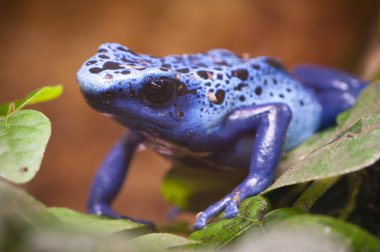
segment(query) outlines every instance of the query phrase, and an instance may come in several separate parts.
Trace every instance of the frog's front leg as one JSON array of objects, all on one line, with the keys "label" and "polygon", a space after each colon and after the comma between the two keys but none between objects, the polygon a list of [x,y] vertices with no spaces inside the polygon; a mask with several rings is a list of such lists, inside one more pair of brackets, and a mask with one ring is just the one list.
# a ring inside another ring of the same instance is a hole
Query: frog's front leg
[{"label": "frog's front leg", "polygon": [[99,167],[93,180],[87,204],[87,212],[92,214],[108,216],[114,218],[121,218],[121,216],[112,210],[110,206],[120,189],[126,175],[129,163],[136,147],[140,142],[140,138],[130,131],[129,131],[116,142]]},{"label": "frog's front leg", "polygon": [[290,109],[286,104],[280,103],[273,103],[264,105],[241,108],[233,112],[226,120],[223,127],[219,131],[221,139],[233,140],[251,133],[255,133],[248,177],[229,194],[218,202],[210,206],[203,212],[198,215],[193,229],[200,229],[205,227],[207,220],[214,216],[225,209],[225,218],[230,218],[235,217],[238,213],[238,206],[241,201],[247,197],[255,195],[264,190],[271,182],[273,178],[276,166],[280,159],[285,138],[286,131],[292,114]]}]

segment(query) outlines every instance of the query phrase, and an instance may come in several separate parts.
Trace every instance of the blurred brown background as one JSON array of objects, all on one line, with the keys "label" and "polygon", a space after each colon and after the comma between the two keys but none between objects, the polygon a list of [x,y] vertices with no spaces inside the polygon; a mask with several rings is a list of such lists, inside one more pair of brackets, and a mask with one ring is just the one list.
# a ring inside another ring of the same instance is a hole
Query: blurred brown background
[{"label": "blurred brown background", "polygon": [[[258,1],[240,0],[192,0],[112,1],[36,0],[32,1],[0,0],[0,74],[1,78],[0,103],[23,96],[28,92],[41,86],[62,83],[64,87],[64,95],[56,101],[36,106],[51,119],[53,131],[41,169],[34,180],[25,186],[29,192],[49,206],[63,206],[83,211],[89,186],[95,169],[109,148],[122,131],[122,127],[93,111],[85,104],[76,85],[75,74],[81,64],[96,51],[98,45],[105,42],[119,42],[138,52],[156,55],[197,52],[215,48],[227,48],[240,54],[246,52],[252,55],[271,55],[281,58],[287,66],[302,62],[314,62],[356,71],[362,55],[375,28],[375,21],[379,3],[375,0],[308,0]],[[127,215],[165,223],[164,213],[171,207],[161,199],[159,192],[160,181],[168,167],[168,163],[149,151],[136,154],[127,180],[115,204],[116,210]]]}]

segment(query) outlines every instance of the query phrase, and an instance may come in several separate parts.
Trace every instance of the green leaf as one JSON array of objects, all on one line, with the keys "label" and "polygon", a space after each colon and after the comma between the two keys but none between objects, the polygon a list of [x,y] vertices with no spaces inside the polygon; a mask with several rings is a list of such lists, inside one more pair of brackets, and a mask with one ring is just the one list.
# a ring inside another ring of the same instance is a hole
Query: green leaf
[{"label": "green leaf", "polygon": [[51,133],[50,121],[41,113],[33,110],[21,111],[19,110],[27,105],[30,105],[51,100],[59,96],[62,92],[62,85],[44,87],[34,91],[29,94],[23,99],[18,100],[5,104],[0,104],[0,176],[16,183],[25,183],[32,179],[38,170],[40,166],[42,158],[46,145]]},{"label": "green leaf", "polygon": [[0,176],[16,183],[25,183],[32,179],[39,169],[46,145],[51,133],[51,127],[49,119],[40,112],[32,110],[20,110],[12,113],[7,116],[0,116]]},{"label": "green leaf", "polygon": [[59,224],[59,222],[54,216],[49,213],[44,205],[29,195],[23,190],[15,187],[4,180],[0,179],[0,251],[27,251],[19,248],[26,234],[29,234],[30,230],[40,227],[47,227],[51,225]]},{"label": "green leaf", "polygon": [[337,236],[342,238],[345,242],[347,244],[355,251],[362,252],[366,251],[371,252],[380,251],[380,241],[370,234],[362,229],[354,225],[340,220],[335,218],[325,216],[304,214],[305,215],[298,215],[287,218],[273,227],[276,228],[290,228],[309,227],[318,229],[323,234],[331,236]]},{"label": "green leaf", "polygon": [[80,213],[66,208],[57,208],[49,208],[48,211],[52,214],[64,224],[68,225],[87,232],[104,234],[106,235],[122,231],[136,229],[145,227],[145,225],[128,220],[122,219],[112,219],[105,217]]},{"label": "green leaf", "polygon": [[380,137],[379,133],[380,127],[379,121],[380,109],[380,81],[371,84],[362,92],[355,106],[351,109],[338,116],[338,126],[316,134],[297,148],[287,154],[280,164],[276,171],[278,176],[275,181],[264,193],[268,192],[277,188],[298,183],[306,182],[318,179],[322,179],[345,174],[359,170],[369,166],[376,162],[380,157]]},{"label": "green leaf", "polygon": [[[24,106],[31,105],[38,103],[44,102],[55,99],[61,95],[63,89],[61,85],[57,85],[55,86],[49,86],[43,87],[32,92],[28,94],[25,98],[14,101],[4,104],[0,104],[0,115],[5,115],[18,110],[24,107]],[[15,108],[10,111],[9,112],[8,106],[13,103]]]},{"label": "green leaf", "polygon": [[132,240],[133,243],[143,246],[149,246],[154,249],[151,251],[157,251],[157,249],[167,249],[179,246],[189,245],[191,244],[195,244],[198,242],[190,240],[183,237],[171,234],[165,233],[151,233],[153,234],[149,234],[141,236],[140,236]]},{"label": "green leaf", "polygon": [[42,203],[38,201],[23,190],[15,187],[0,179],[0,216],[4,218],[6,216],[7,219],[16,219],[25,222],[34,226],[40,225],[41,223],[45,224],[50,223],[57,223],[59,222],[47,209]]},{"label": "green leaf", "polygon": [[376,115],[368,118],[361,119],[350,128],[341,134],[332,142],[312,152],[299,162],[292,166],[292,169],[285,171],[264,193],[283,186],[315,180],[333,177],[339,175],[341,175],[359,170],[374,164],[380,157],[380,115]]},{"label": "green leaf", "polygon": [[354,107],[338,115],[337,120],[338,126],[327,129],[314,135],[302,144],[290,152],[286,153],[285,157],[282,161],[277,169],[277,176],[280,175],[304,158],[310,153],[319,148],[333,141],[360,119],[380,114],[380,80],[372,83],[364,90],[363,90]]},{"label": "green leaf", "polygon": [[[263,226],[265,226],[265,228],[268,228],[275,225],[283,220],[293,216],[298,215],[303,213],[301,210],[293,208],[278,208],[280,209],[276,209],[267,213],[262,220]],[[257,227],[256,230],[259,230]]]},{"label": "green leaf", "polygon": [[190,239],[202,242],[202,247],[204,246],[208,247],[208,246],[221,248],[229,244],[248,230],[260,225],[263,218],[266,213],[270,208],[270,204],[268,200],[263,197],[259,196],[254,196],[243,201],[239,208],[239,214],[237,217],[230,219],[223,219],[223,213],[220,214],[215,221],[208,224],[205,229],[197,231],[191,234]]},{"label": "green leaf", "polygon": [[[94,216],[81,214],[67,209],[57,208],[48,208],[40,202],[35,199],[23,190],[16,187],[1,179],[0,181],[0,251],[95,251],[116,251],[152,251],[144,248],[149,246],[143,246],[138,250],[131,241],[137,235],[142,235],[142,228],[137,228],[144,225],[122,220],[112,220]],[[119,233],[112,235],[107,235],[115,232]]]}]

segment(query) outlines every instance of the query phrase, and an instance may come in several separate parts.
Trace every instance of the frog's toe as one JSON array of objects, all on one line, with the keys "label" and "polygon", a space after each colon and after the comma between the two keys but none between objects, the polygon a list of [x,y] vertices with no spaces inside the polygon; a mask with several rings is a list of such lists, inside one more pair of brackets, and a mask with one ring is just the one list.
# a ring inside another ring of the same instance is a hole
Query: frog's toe
[{"label": "frog's toe", "polygon": [[225,212],[224,217],[228,219],[236,217],[239,213],[238,205],[235,201],[231,200],[228,204],[226,208],[225,207]]},{"label": "frog's toe", "polygon": [[87,207],[87,213],[110,218],[115,219],[123,219],[128,220],[145,225],[152,229],[156,228],[155,227],[153,223],[149,221],[138,219],[130,218],[132,217],[120,215],[111,209],[108,204],[102,203],[97,203],[99,204],[94,204]]},{"label": "frog's toe", "polygon": [[206,209],[205,211],[198,214],[196,221],[193,227],[195,230],[202,229],[206,226],[206,222],[214,216],[221,212],[223,210],[224,210],[227,204],[227,203],[231,201],[231,197],[230,196],[226,196],[226,197],[216,203],[215,203]]},{"label": "frog's toe", "polygon": [[198,215],[196,220],[193,226],[194,231],[195,230],[199,230],[205,228],[207,219],[206,215],[203,214],[203,212]]}]

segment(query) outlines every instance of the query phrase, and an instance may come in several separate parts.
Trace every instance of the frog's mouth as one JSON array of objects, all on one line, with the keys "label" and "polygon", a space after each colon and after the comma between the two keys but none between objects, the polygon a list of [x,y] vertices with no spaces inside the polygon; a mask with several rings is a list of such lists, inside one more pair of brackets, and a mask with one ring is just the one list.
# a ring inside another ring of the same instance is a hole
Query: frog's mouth
[{"label": "frog's mouth", "polygon": [[173,128],[169,126],[175,123],[171,123],[166,120],[163,120],[157,117],[153,117],[146,114],[142,115],[138,114],[139,110],[134,113],[134,111],[130,111],[126,112],[111,105],[112,102],[108,104],[101,102],[97,102],[93,101],[88,97],[84,94],[86,100],[89,105],[94,109],[108,117],[109,117],[117,121],[123,125],[129,128],[137,128],[135,129],[148,128],[163,131],[171,130]]},{"label": "frog's mouth", "polygon": [[[122,124],[129,128],[133,129],[134,128],[140,130],[143,128],[146,128],[158,131],[165,131],[173,129],[168,125],[161,122],[163,121],[157,120],[150,120],[145,117],[139,116],[137,116],[130,114],[126,116],[125,115],[121,115],[121,116],[113,114],[114,115],[105,115],[110,116],[117,121]],[[144,127],[141,126],[144,125]]]}]

